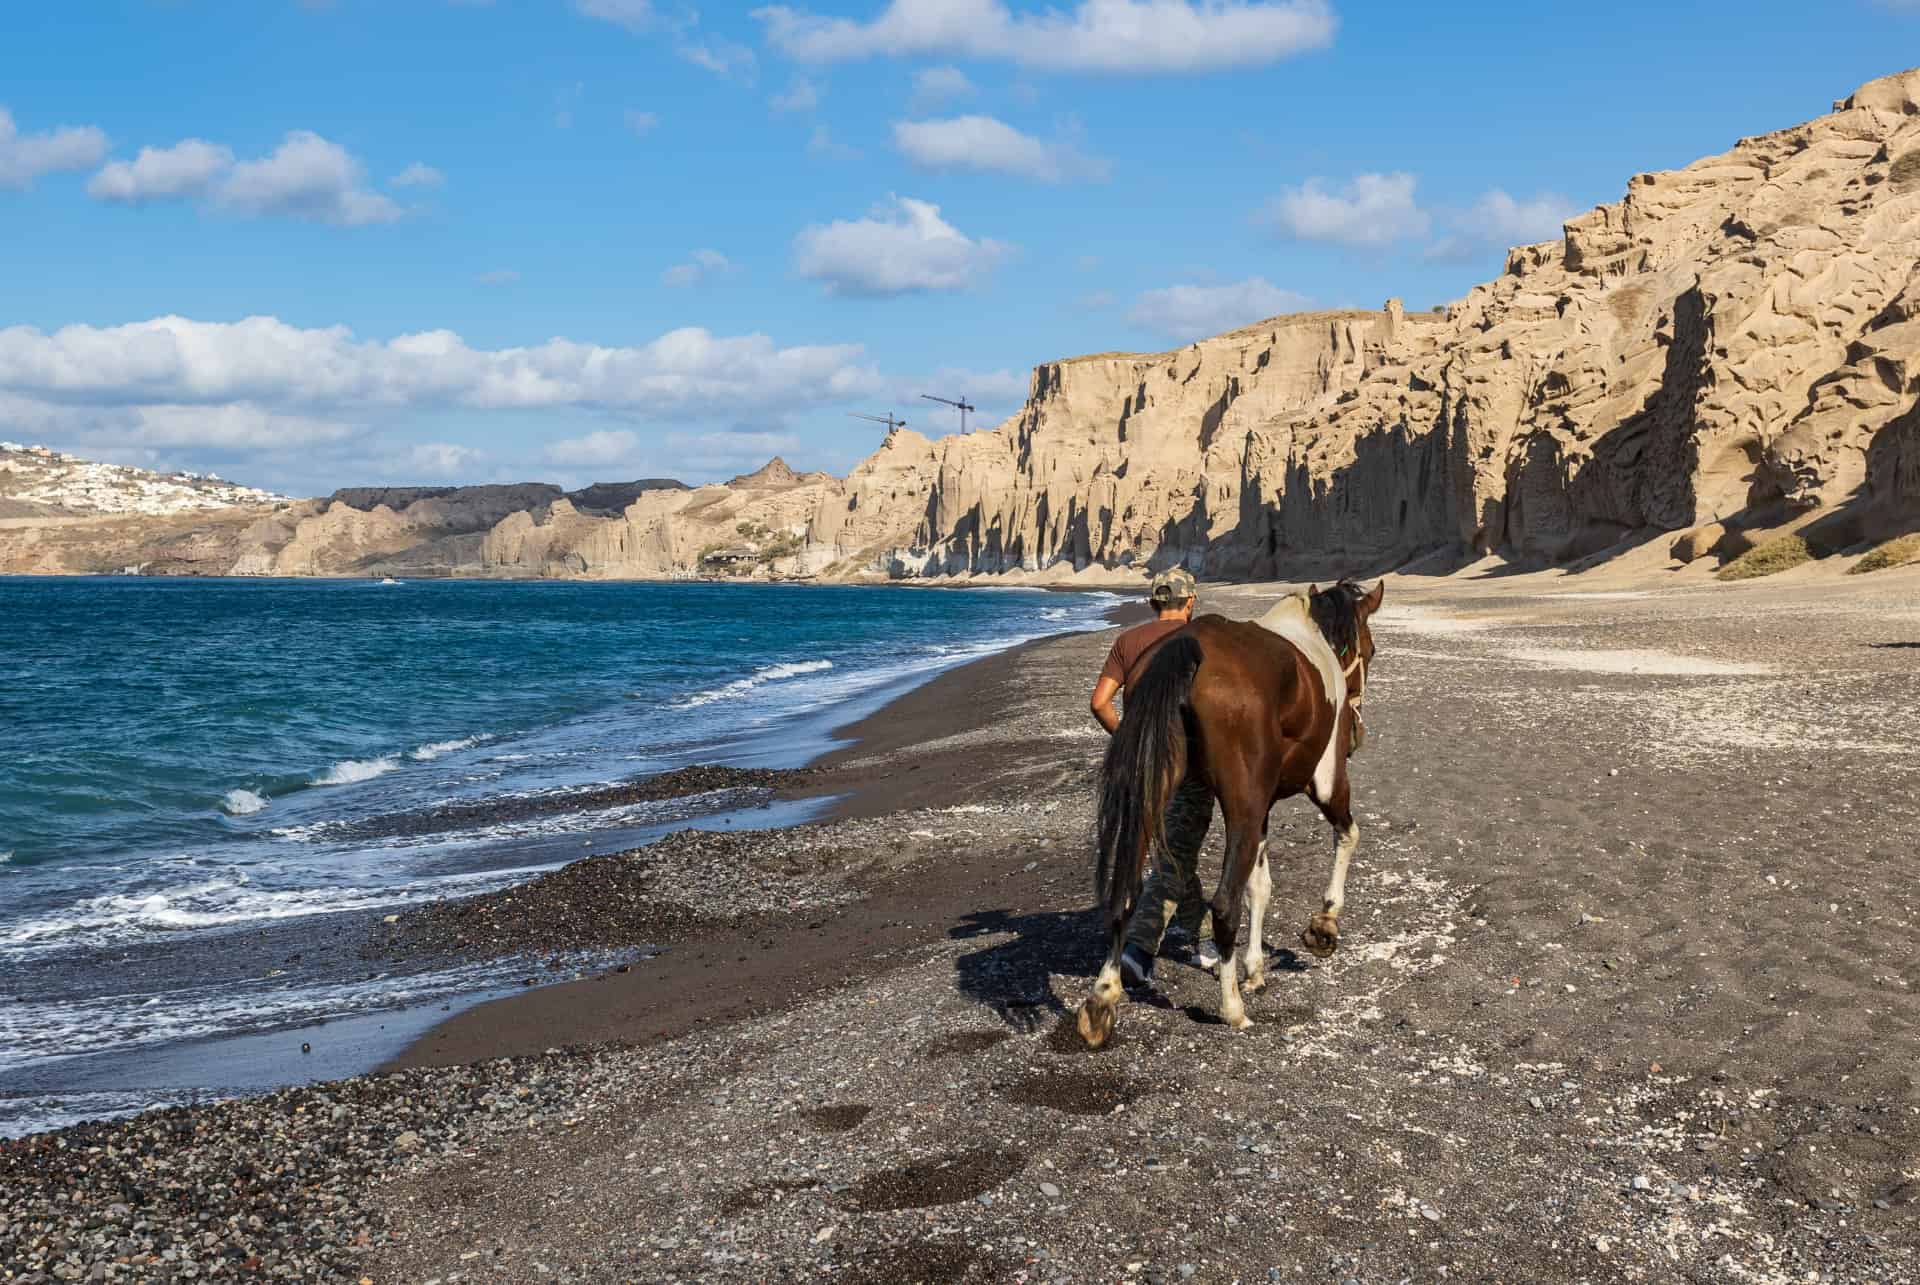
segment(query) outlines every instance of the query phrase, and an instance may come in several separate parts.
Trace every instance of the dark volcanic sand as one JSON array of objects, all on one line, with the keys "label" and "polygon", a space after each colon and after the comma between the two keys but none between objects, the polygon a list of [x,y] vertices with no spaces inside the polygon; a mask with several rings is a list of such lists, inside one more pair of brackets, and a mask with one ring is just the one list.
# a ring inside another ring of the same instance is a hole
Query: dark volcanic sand
[{"label": "dark volcanic sand", "polygon": [[[1920,1277],[1920,1038],[1916,767],[1920,576],[1886,572],[1863,587],[1723,589],[1578,601],[1446,583],[1390,590],[1355,783],[1363,830],[1339,955],[1324,964],[1278,949],[1244,1034],[1215,1024],[1216,981],[1171,961],[1123,1013],[1114,1047],[1090,1056],[1058,1030],[1088,986],[1100,949],[1086,906],[1088,787],[1102,741],[1083,708],[1107,635],[1058,639],[942,677],[872,722],[883,731],[824,764],[820,790],[858,790],[841,820],[688,848],[728,887],[797,879],[818,899],[793,915],[702,899],[697,868],[671,858],[691,922],[640,921],[675,933],[669,954],[607,978],[535,991],[461,1015],[411,1052],[403,1074],[190,1111],[160,1173],[85,1147],[141,1141],[147,1121],[84,1128],[0,1149],[0,1263],[91,1268],[95,1244],[119,1247],[110,1202],[177,1231],[173,1178],[297,1158],[291,1186],[265,1202],[247,1182],[217,1199],[252,1210],[307,1263],[374,1280],[744,1280],[1910,1281]],[[1332,844],[1308,804],[1290,800],[1274,811],[1275,891],[1267,939],[1290,944],[1326,877]],[[425,1069],[438,1059],[553,1046],[554,1054],[466,1069]],[[1244,589],[1210,595],[1233,614],[1252,614],[1264,598]],[[317,1092],[354,1103],[346,1116],[312,1107]],[[631,1047],[558,1049],[611,1037]],[[70,1177],[80,1197],[50,1203]]]}]

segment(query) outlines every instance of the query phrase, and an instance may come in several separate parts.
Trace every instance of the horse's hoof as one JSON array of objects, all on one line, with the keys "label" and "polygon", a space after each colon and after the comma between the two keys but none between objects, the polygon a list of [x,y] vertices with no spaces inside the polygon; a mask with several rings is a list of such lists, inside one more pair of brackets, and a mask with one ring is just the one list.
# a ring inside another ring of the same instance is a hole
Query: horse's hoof
[{"label": "horse's hoof", "polygon": [[1328,958],[1336,952],[1339,942],[1339,930],[1337,918],[1324,913],[1314,914],[1306,929],[1301,932],[1301,942],[1310,953],[1320,958]]},{"label": "horse's hoof", "polygon": [[1089,1049],[1100,1049],[1108,1040],[1114,1027],[1116,1014],[1113,1006],[1097,1005],[1090,1000],[1084,1002],[1076,1023],[1078,1033]]},{"label": "horse's hoof", "polygon": [[1242,992],[1256,994],[1262,991],[1266,987],[1268,978],[1263,974],[1248,977],[1241,983]]},{"label": "horse's hoof", "polygon": [[1244,1031],[1252,1028],[1254,1024],[1251,1019],[1247,1017],[1243,1013],[1236,1018],[1224,1018],[1225,1023],[1236,1030]]}]

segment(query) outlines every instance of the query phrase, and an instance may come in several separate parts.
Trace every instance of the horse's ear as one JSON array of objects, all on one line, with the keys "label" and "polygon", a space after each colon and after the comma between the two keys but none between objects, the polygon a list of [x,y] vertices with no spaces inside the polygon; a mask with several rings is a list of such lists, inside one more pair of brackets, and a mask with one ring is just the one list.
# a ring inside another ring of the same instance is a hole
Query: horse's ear
[{"label": "horse's ear", "polygon": [[1316,583],[1310,585],[1307,593],[1310,598],[1319,597],[1319,591]]},{"label": "horse's ear", "polygon": [[1380,608],[1384,595],[1384,579],[1377,583],[1371,592],[1362,600],[1362,604],[1370,615]]}]

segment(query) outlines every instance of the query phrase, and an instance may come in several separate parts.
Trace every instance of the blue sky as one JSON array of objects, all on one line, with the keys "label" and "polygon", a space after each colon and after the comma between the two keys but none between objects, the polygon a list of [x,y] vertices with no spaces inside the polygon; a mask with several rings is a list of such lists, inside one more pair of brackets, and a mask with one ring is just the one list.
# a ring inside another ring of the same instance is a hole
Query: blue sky
[{"label": "blue sky", "polygon": [[956,426],[918,393],[970,396],[988,425],[1018,408],[1033,363],[1099,349],[1154,351],[1293,308],[1441,304],[1498,272],[1507,244],[1556,236],[1560,218],[1621,195],[1628,176],[1726,150],[1737,138],[1812,118],[1864,81],[1920,62],[1920,0],[1714,5],[1365,4],[1355,0],[911,0],[693,6],[655,0],[77,0],[0,9],[0,434],[125,462],[206,470],[303,494],[368,482],[727,477],[779,452],[797,466],[845,470],[871,449],[879,430],[846,414],[894,410],[931,433]]}]

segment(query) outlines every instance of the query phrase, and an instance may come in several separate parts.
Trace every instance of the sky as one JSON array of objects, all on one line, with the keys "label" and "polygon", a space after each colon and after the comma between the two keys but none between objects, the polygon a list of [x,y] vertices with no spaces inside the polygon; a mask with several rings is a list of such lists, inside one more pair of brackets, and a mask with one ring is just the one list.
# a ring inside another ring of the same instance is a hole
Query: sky
[{"label": "sky", "polygon": [[1820,114],[1863,82],[1920,63],[1920,0],[1696,4],[1391,4],[1344,0],[822,0],[696,6],[672,0],[69,0],[0,5],[0,437],[148,467],[194,469],[305,496],[347,485],[728,478],[779,454],[797,468],[850,469],[886,431],[854,414],[896,414],[933,436],[958,430],[957,414],[921,394],[969,399],[983,428],[1017,411],[1035,363],[1099,350],[1161,351],[1284,311],[1442,304],[1499,273],[1508,246],[1557,237],[1562,219],[1620,197],[1632,174],[1678,166]]}]

